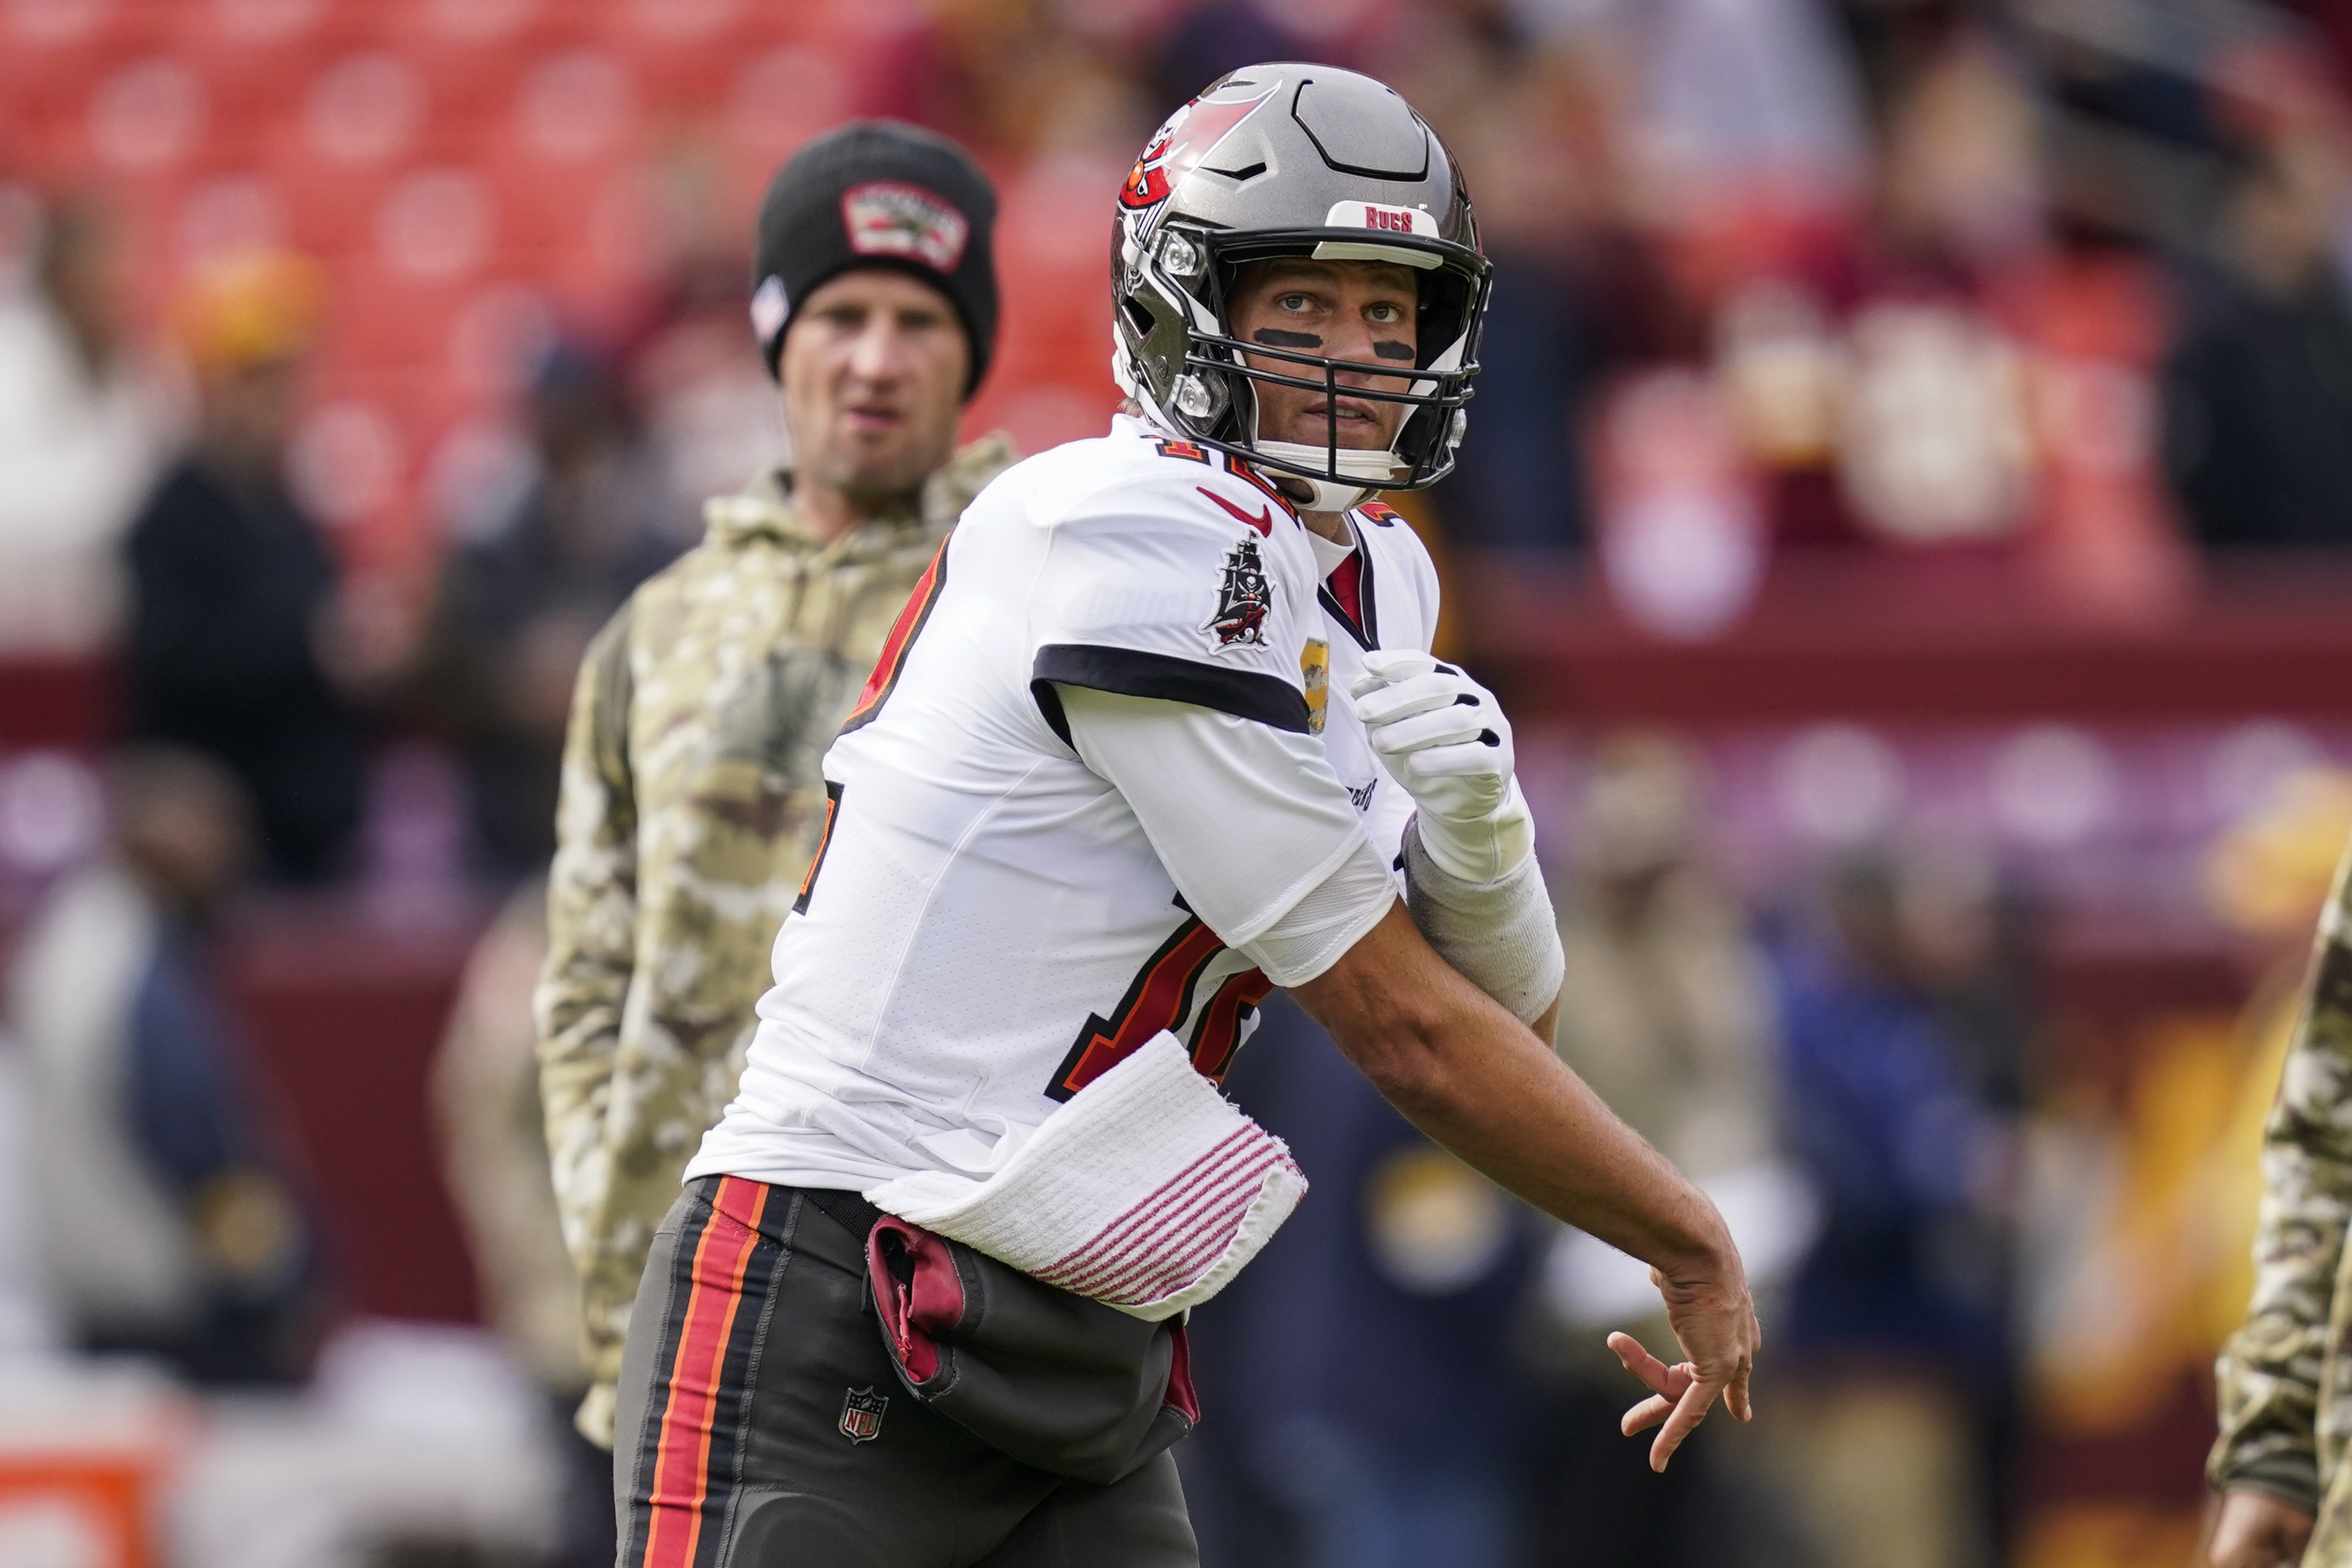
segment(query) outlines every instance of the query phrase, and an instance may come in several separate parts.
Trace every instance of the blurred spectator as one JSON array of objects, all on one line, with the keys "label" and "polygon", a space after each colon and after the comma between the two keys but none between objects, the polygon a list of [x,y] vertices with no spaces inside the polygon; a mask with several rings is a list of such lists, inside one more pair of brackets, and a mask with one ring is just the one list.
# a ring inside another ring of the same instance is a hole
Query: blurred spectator
[{"label": "blurred spectator", "polygon": [[554,1549],[541,1568],[610,1568],[617,1550],[610,1457],[574,1430],[570,1417],[590,1384],[582,1337],[580,1281],[566,1248],[550,1173],[530,998],[547,947],[544,887],[535,878],[512,897],[470,955],[434,1072],[434,1097],[448,1193],[465,1227],[485,1320],[548,1395],[548,1416],[565,1462]]},{"label": "blurred spectator", "polygon": [[1724,403],[1707,378],[1682,369],[1656,369],[1624,378],[1612,392],[1597,423],[1601,498],[1601,563],[1613,596],[1629,618],[1654,635],[1700,639],[1720,631],[1745,611],[1762,580],[1767,538],[1753,479],[1736,447]]},{"label": "blurred spectator", "polygon": [[1586,542],[1587,500],[1576,429],[1598,350],[1591,321],[1594,289],[1589,254],[1607,195],[1610,172],[1595,123],[1601,112],[1595,74],[1565,50],[1541,50],[1499,6],[1465,6],[1398,23],[1380,51],[1380,69],[1441,127],[1459,158],[1478,211],[1482,244],[1495,267],[1492,300],[1477,353],[1482,370],[1471,419],[1477,437],[1463,445],[1457,470],[1437,497],[1452,539],[1471,548],[1569,548]]},{"label": "blurred spectator", "polygon": [[[160,383],[130,348],[112,226],[94,203],[68,197],[43,211],[26,195],[0,187],[0,229],[20,226],[23,255],[0,261],[0,652],[88,653],[111,639],[121,613],[120,538],[156,474],[169,421]],[[0,252],[13,237],[0,231]]]},{"label": "blurred spectator", "polygon": [[2210,546],[2339,546],[2352,542],[2352,259],[2342,240],[2352,216],[2352,137],[2339,100],[2319,124],[2262,139],[2237,174],[2229,195],[2217,261],[2186,267],[2181,286],[2183,321],[2165,373],[2167,455],[2178,494],[2200,541]]},{"label": "blurred spectator", "polygon": [[1582,462],[1570,433],[1580,397],[1586,346],[1581,300],[1573,278],[1538,257],[1497,257],[1489,323],[1480,349],[1478,441],[1465,444],[1462,461],[1443,492],[1450,534],[1461,545],[1491,548],[1570,548],[1584,544],[1588,530]]},{"label": "blurred spectator", "polygon": [[318,1248],[247,1068],[244,1046],[223,1002],[211,934],[223,900],[248,869],[255,852],[247,800],[235,778],[215,763],[192,752],[152,748],[123,757],[113,773],[113,852],[54,889],[24,941],[9,986],[9,1014],[29,1064],[38,1195],[49,1272],[70,1340],[91,1350],[132,1350],[166,1357],[197,1381],[235,1383],[291,1380],[303,1373],[317,1317]]},{"label": "blurred spectator", "polygon": [[742,325],[749,304],[741,280],[746,265],[730,256],[722,280],[716,262],[698,263],[684,271],[663,323],[634,356],[628,380],[644,416],[646,438],[659,476],[663,531],[685,545],[698,539],[703,501],[742,486],[747,477],[789,466],[789,449],[774,390],[753,354],[745,352]]},{"label": "blurred spectator", "polygon": [[446,558],[416,677],[422,700],[458,742],[469,774],[478,868],[502,879],[538,872],[553,853],[557,784],[573,678],[591,637],[637,584],[669,561],[677,546],[661,527],[658,485],[612,368],[583,348],[565,346],[546,356],[531,384],[529,411],[532,459],[528,479],[479,537],[461,543]]},{"label": "blurred spectator", "polygon": [[1416,1132],[1344,1059],[1320,1029],[1286,1000],[1272,1001],[1227,1085],[1237,1103],[1286,1140],[1317,1191],[1245,1273],[1192,1320],[1205,1425],[1179,1449],[1205,1568],[1500,1568],[1519,1561],[1521,1477],[1528,1413],[1525,1380],[1511,1357],[1511,1322],[1527,1278],[1529,1217],[1513,1200]]},{"label": "blurred spectator", "polygon": [[1560,1055],[1614,1110],[1685,1173],[1702,1180],[1776,1160],[1780,1140],[1769,971],[1740,907],[1696,860],[1702,806],[1696,761],[1679,744],[1662,735],[1634,733],[1612,738],[1597,750],[1580,800],[1574,870],[1558,897],[1570,974],[1556,1040]]},{"label": "blurred spectator", "polygon": [[1776,1464],[1830,1565],[1969,1564],[2002,1561],[2008,1453],[2014,1402],[2008,1303],[2011,1275],[2007,1160],[2024,1046],[2018,967],[1990,870],[1958,855],[1878,852],[1850,858],[1831,877],[1825,919],[1799,924],[1777,947],[1788,1104],[1796,1150],[1823,1205],[1822,1237],[1797,1276],[1775,1342],[1786,1381],[1775,1389]]},{"label": "blurred spectator", "polygon": [[199,420],[194,447],[173,465],[134,523],[129,544],[133,598],[129,650],[130,727],[135,738],[198,749],[225,762],[248,791],[268,873],[283,880],[313,880],[329,874],[361,816],[362,753],[360,717],[335,676],[355,677],[333,557],[288,489],[283,462],[301,390],[303,362],[320,326],[324,301],[316,270],[290,255],[259,253],[220,263],[200,275],[180,301],[176,325],[198,381]]},{"label": "blurred spectator", "polygon": [[43,1263],[38,1167],[34,1129],[37,1113],[29,1064],[22,1047],[0,1026],[0,1358],[53,1349],[59,1336],[52,1292]]},{"label": "blurred spectator", "polygon": [[[1560,1055],[1626,1121],[1715,1198],[1735,1233],[1768,1322],[1773,1290],[1803,1245],[1808,1216],[1801,1188],[1781,1158],[1770,973],[1744,911],[1700,863],[1701,780],[1696,757],[1664,735],[1635,733],[1611,738],[1597,750],[1580,792],[1572,874],[1559,882],[1560,930],[1568,964],[1556,1040]],[[1645,1268],[1582,1233],[1562,1232],[1546,1266],[1547,1302],[1566,1331],[1557,1350],[1561,1375],[1538,1495],[1545,1524],[1540,1561],[1589,1567],[1783,1561],[1790,1531],[1740,1467],[1734,1434],[1703,1427],[1664,1476],[1650,1475],[1641,1445],[1612,1440],[1622,1373],[1602,1346],[1605,1331],[1626,1327],[1651,1346],[1674,1347]]]},{"label": "blurred spectator", "polygon": [[1189,100],[1229,72],[1256,62],[1315,58],[1279,17],[1283,7],[1263,4],[1258,0],[1207,0],[1181,7],[1159,40],[1146,67],[1149,102],[1175,104]]}]

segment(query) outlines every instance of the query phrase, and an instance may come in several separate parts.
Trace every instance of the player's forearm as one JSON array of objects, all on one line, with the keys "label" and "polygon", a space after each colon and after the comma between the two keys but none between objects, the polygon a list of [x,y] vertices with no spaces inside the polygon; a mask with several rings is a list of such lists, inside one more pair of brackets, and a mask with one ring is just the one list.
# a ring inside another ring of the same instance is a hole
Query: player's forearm
[{"label": "player's forearm", "polygon": [[1422,1069],[1389,1094],[1393,1103],[1430,1136],[1534,1205],[1684,1281],[1725,1276],[1738,1268],[1730,1237],[1711,1204],[1612,1112],[1528,1029],[1494,1007],[1475,1023],[1458,1017],[1428,1039]]},{"label": "player's forearm", "polygon": [[1530,1026],[1531,1031],[1541,1043],[1556,1049],[1557,1025],[1565,992],[1555,994],[1549,1005]]},{"label": "player's forearm", "polygon": [[1615,1115],[1528,1029],[1449,968],[1419,937],[1401,908],[1331,971],[1293,993],[1388,1100],[1428,1135],[1533,1205],[1659,1268],[1672,1280],[1696,1286],[1740,1279],[1737,1252],[1714,1205]]}]

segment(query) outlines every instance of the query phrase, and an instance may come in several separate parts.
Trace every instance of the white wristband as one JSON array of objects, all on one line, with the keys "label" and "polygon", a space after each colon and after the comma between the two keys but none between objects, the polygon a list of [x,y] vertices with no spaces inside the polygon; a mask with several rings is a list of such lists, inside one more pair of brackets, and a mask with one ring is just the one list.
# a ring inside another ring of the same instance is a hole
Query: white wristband
[{"label": "white wristband", "polygon": [[1403,853],[1408,910],[1423,937],[1455,969],[1523,1022],[1532,1025],[1558,998],[1565,973],[1564,952],[1538,860],[1528,853],[1500,879],[1475,883],[1450,874],[1422,835],[1428,820],[1417,815],[1404,834]]},{"label": "white wristband", "polygon": [[1509,781],[1503,803],[1487,816],[1465,820],[1442,816],[1424,809],[1415,815],[1429,858],[1454,881],[1483,885],[1507,877],[1532,858],[1534,837],[1531,815],[1515,777]]}]

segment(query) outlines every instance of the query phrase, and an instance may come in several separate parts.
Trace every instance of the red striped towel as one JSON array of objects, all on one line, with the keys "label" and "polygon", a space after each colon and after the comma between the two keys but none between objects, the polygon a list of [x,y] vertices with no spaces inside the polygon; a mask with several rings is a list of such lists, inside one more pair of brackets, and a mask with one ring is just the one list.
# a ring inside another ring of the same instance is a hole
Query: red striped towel
[{"label": "red striped towel", "polygon": [[1288,1216],[1306,1193],[1307,1183],[1284,1143],[1224,1100],[1171,1035],[1164,1032],[1075,1095],[1022,1144],[1002,1169],[982,1180],[950,1173],[926,1173],[885,1183],[863,1194],[877,1208],[973,1247],[1036,1278],[1148,1320],[1162,1319],[1211,1298],[1233,1279]]}]

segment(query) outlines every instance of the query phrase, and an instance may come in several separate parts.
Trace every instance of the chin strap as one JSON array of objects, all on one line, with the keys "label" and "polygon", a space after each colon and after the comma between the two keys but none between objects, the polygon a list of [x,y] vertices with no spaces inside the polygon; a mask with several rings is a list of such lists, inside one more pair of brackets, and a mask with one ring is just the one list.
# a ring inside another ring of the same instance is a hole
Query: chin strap
[{"label": "chin strap", "polygon": [[[1276,470],[1271,477],[1278,481],[1297,480],[1312,488],[1313,496],[1304,510],[1323,512],[1339,512],[1353,508],[1387,485],[1403,464],[1394,452],[1387,449],[1338,448],[1336,470],[1347,478],[1365,481],[1356,486]],[[1323,467],[1332,462],[1332,449],[1297,443],[1260,439],[1253,442],[1253,449],[1262,456],[1308,468]]]},{"label": "chin strap", "polygon": [[[1300,509],[1316,512],[1342,512],[1357,507],[1386,487],[1405,463],[1391,449],[1339,448],[1337,468],[1344,477],[1364,480],[1360,486],[1278,470],[1270,471],[1267,478],[1277,484],[1296,483],[1307,486],[1311,493]],[[1142,412],[1143,423],[1170,435],[1182,435],[1182,426],[1161,412],[1134,373],[1123,345],[1115,342],[1112,358],[1114,381]],[[1330,448],[1297,443],[1254,439],[1248,444],[1252,452],[1307,468],[1324,468],[1330,460]]]}]

